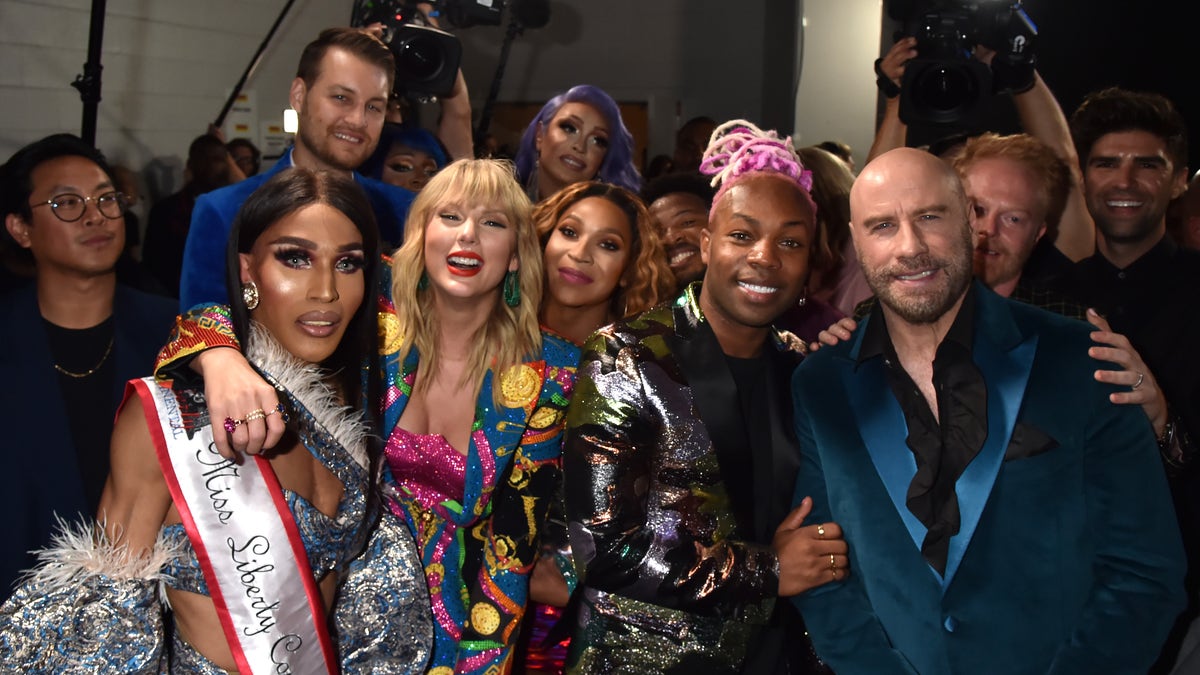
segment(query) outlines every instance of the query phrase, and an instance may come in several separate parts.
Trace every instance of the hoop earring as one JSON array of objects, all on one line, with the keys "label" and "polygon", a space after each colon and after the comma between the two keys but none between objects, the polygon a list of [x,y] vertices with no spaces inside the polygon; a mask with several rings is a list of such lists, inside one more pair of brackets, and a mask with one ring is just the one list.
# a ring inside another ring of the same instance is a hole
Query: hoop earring
[{"label": "hoop earring", "polygon": [[518,271],[508,271],[505,276],[503,286],[503,298],[506,305],[514,308],[519,306],[521,298]]},{"label": "hoop earring", "polygon": [[247,310],[255,310],[259,304],[260,300],[258,288],[254,282],[250,281],[242,284],[242,298]]}]

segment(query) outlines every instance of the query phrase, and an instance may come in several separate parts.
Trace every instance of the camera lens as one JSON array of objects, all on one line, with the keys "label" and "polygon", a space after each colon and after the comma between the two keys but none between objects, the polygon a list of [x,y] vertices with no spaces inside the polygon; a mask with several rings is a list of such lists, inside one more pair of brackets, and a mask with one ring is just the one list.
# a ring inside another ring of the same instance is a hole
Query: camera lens
[{"label": "camera lens", "polygon": [[398,44],[393,43],[392,48],[396,63],[397,72],[407,81],[425,81],[436,77],[441,71],[445,63],[445,55],[441,45],[437,40],[425,35],[416,35]]},{"label": "camera lens", "polygon": [[977,84],[971,73],[949,64],[939,64],[928,68],[917,77],[913,84],[913,92],[931,111],[950,112],[958,109],[977,98],[978,94]]}]

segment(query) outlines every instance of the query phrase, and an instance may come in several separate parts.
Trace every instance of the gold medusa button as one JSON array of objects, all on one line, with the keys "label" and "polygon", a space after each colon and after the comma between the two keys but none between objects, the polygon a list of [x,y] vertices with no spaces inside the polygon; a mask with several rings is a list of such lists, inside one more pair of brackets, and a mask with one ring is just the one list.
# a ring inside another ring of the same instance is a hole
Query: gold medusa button
[{"label": "gold medusa button", "polygon": [[545,407],[541,407],[534,412],[529,421],[529,426],[534,429],[540,430],[548,428],[554,425],[557,421],[559,416],[559,412],[553,408]]},{"label": "gold medusa button", "polygon": [[483,602],[478,602],[471,608],[471,621],[474,628],[477,633],[485,636],[490,635],[496,632],[500,625],[500,616],[498,610],[490,604]]},{"label": "gold medusa button", "polygon": [[427,675],[454,675],[454,671],[453,668],[446,666],[439,666],[432,669],[428,671]]},{"label": "gold medusa button", "polygon": [[501,393],[504,400],[504,405],[511,408],[522,407],[532,402],[539,390],[539,379],[536,371],[528,365],[521,364],[512,367],[505,371],[500,381]]},{"label": "gold medusa button", "polygon": [[378,319],[379,346],[381,354],[387,354],[395,352],[399,350],[403,340],[399,319],[395,314],[388,312],[379,312]]}]

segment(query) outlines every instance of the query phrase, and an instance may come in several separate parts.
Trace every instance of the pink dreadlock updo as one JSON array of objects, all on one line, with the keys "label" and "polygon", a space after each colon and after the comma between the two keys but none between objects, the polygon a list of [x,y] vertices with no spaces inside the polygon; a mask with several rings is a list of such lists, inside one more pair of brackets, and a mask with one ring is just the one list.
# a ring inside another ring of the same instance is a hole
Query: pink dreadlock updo
[{"label": "pink dreadlock updo", "polygon": [[791,137],[781,138],[773,131],[763,131],[751,122],[739,119],[729,121],[717,127],[711,136],[700,166],[700,173],[712,177],[712,185],[717,189],[710,212],[710,219],[715,212],[718,204],[728,189],[749,177],[757,175],[775,175],[791,181],[801,189],[816,215],[816,205],[811,196],[813,181],[811,171],[804,168],[794,148]]}]

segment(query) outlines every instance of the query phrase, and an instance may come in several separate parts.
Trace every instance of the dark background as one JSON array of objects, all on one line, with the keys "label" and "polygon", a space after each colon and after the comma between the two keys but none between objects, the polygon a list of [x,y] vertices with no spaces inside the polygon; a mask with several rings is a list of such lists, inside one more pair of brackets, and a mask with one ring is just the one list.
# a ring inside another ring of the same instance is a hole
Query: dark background
[{"label": "dark background", "polygon": [[[1068,117],[1089,92],[1111,86],[1159,92],[1172,100],[1187,120],[1190,135],[1189,170],[1194,174],[1200,167],[1200,142],[1195,135],[1200,127],[1200,79],[1197,75],[1197,48],[1200,44],[1198,24],[1187,15],[1196,12],[1196,4],[1185,0],[1171,2],[1160,0],[1123,1],[1109,0],[1026,0],[1023,4],[1040,31],[1036,48],[1038,70]],[[986,128],[1008,133],[1020,131],[1010,97],[1000,96],[985,123]],[[938,129],[911,129],[910,143],[916,145],[947,132],[946,127]],[[885,10],[883,33],[887,46],[899,25],[889,19]]]}]

